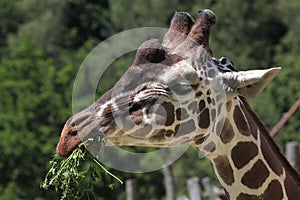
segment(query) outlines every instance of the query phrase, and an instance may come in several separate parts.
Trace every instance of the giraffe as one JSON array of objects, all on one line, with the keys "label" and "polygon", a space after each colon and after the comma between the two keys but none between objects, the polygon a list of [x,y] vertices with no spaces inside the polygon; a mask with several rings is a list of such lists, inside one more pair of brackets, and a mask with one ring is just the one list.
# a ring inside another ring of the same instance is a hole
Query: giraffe
[{"label": "giraffe", "polygon": [[298,175],[291,167],[274,142],[268,134],[268,130],[247,103],[246,98],[255,98],[281,69],[275,68],[263,70],[238,71],[233,68],[233,63],[227,58],[216,59],[212,57],[212,51],[209,46],[209,38],[211,26],[216,22],[216,15],[211,11],[206,9],[199,12],[195,21],[187,12],[176,12],[172,18],[170,26],[161,43],[155,39],[151,39],[143,43],[137,51],[132,65],[112,88],[90,106],[69,118],[62,131],[56,150],[59,156],[66,157],[84,140],[103,134],[107,140],[108,145],[163,147],[190,144],[201,151],[209,159],[220,182],[224,187],[229,198],[238,200],[273,199],[299,199],[300,193],[300,183]]}]

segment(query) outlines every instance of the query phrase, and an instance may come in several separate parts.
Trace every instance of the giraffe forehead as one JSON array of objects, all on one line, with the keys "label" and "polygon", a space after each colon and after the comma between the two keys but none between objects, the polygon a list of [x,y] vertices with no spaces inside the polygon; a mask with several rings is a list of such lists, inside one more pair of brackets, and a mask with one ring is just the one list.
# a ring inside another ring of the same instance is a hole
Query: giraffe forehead
[{"label": "giraffe forehead", "polygon": [[166,84],[171,83],[175,81],[187,81],[191,84],[196,84],[199,82],[199,78],[197,72],[193,66],[185,60],[184,60],[177,63],[173,66],[165,70],[164,71],[160,76],[159,74],[159,79],[164,83]]}]

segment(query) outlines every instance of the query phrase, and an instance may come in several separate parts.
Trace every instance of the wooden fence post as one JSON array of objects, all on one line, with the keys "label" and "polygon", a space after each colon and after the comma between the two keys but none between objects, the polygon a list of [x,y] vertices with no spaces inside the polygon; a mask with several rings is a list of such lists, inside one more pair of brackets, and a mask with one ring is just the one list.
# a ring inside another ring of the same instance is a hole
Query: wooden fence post
[{"label": "wooden fence post", "polygon": [[201,200],[201,194],[200,181],[198,177],[194,177],[187,180],[187,189],[189,194],[190,200]]},{"label": "wooden fence post", "polygon": [[295,142],[288,142],[286,145],[286,156],[288,160],[294,169],[300,174],[300,154],[299,143]]},{"label": "wooden fence post", "polygon": [[189,200],[189,198],[187,196],[183,195],[184,196],[180,196],[175,199],[177,200]]},{"label": "wooden fence post", "polygon": [[170,164],[163,168],[164,179],[165,181],[166,194],[167,200],[175,200],[175,187],[173,175],[172,170],[172,165]]},{"label": "wooden fence post", "polygon": [[138,181],[135,179],[129,179],[127,180],[126,181],[126,199],[129,200],[137,200],[139,199],[138,190]]},{"label": "wooden fence post", "polygon": [[204,187],[204,188],[208,195],[210,200],[215,200],[216,198],[216,196],[213,190],[213,185],[212,187],[211,181],[209,177],[205,177],[202,179],[202,183]]}]

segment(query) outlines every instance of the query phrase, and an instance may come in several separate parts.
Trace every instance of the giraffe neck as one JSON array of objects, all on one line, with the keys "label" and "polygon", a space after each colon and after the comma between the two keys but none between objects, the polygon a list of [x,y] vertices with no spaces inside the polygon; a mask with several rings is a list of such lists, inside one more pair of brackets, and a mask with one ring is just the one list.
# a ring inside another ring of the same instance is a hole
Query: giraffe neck
[{"label": "giraffe neck", "polygon": [[286,159],[282,155],[279,149],[271,139],[268,134],[267,130],[250,108],[246,101],[239,97],[225,104],[228,114],[224,122],[223,130],[218,134],[214,134],[213,138],[207,138],[207,141],[201,151],[206,151],[207,157],[211,162],[219,180],[224,187],[231,199],[243,200],[246,199],[298,199],[300,195],[300,182],[297,173],[291,167]]}]

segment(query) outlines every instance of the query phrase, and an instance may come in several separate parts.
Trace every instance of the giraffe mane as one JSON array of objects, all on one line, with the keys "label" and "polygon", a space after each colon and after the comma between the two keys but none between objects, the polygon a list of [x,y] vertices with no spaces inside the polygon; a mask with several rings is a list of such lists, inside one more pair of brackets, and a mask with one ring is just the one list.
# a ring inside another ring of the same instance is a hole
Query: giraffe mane
[{"label": "giraffe mane", "polygon": [[299,175],[291,165],[283,154],[278,146],[271,137],[268,129],[265,125],[257,115],[251,108],[245,97],[239,96],[246,110],[250,115],[256,123],[261,133],[262,137],[267,144],[275,154],[274,154],[276,157],[281,163],[291,177],[294,182],[296,183],[297,187],[300,187],[300,179]]}]

